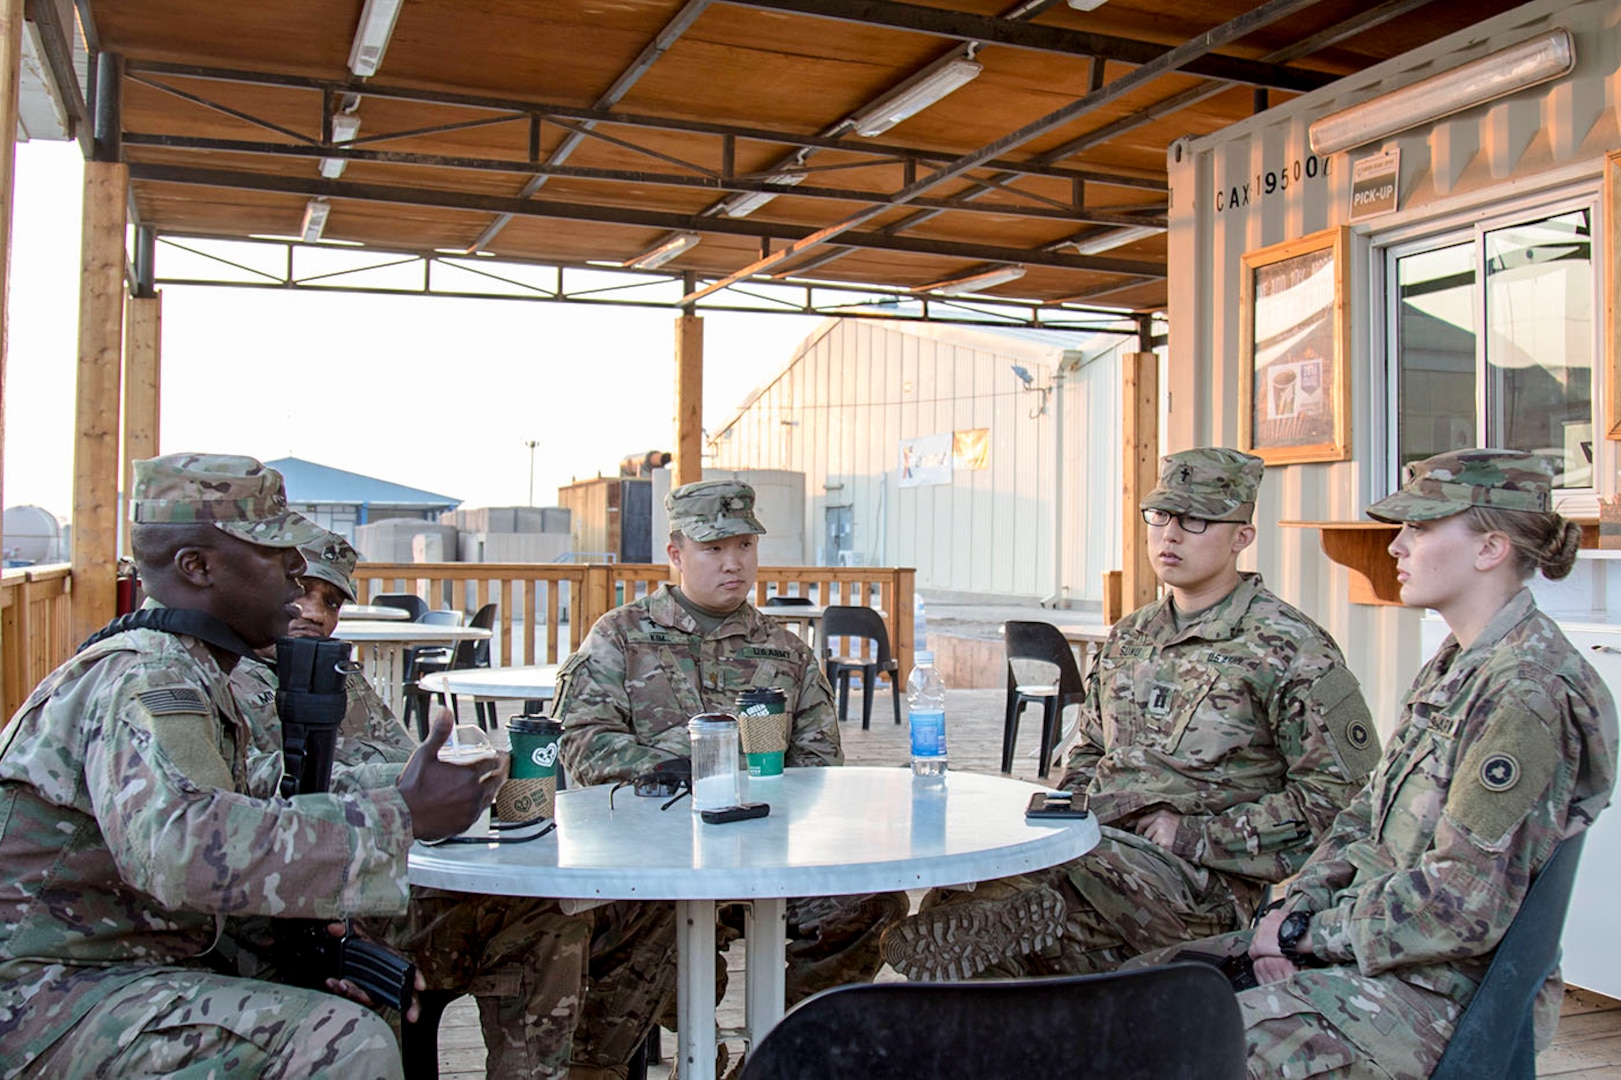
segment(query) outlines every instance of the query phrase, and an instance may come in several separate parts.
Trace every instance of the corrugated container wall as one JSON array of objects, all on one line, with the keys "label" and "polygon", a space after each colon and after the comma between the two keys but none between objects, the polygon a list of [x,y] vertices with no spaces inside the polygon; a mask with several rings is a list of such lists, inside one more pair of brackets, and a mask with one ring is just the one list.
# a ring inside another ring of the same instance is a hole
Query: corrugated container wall
[{"label": "corrugated container wall", "polygon": [[[1606,152],[1620,145],[1621,78],[1617,78],[1621,9],[1616,0],[1534,2],[1202,139],[1179,141],[1168,149],[1172,202],[1169,237],[1170,333],[1165,444],[1172,449],[1205,444],[1239,445],[1241,256],[1254,250],[1348,223],[1352,163],[1385,149],[1400,149],[1399,209],[1353,225],[1349,257],[1351,438],[1349,460],[1334,463],[1269,467],[1256,511],[1260,534],[1254,563],[1275,590],[1322,623],[1340,642],[1385,733],[1422,657],[1417,611],[1349,603],[1347,572],[1323,556],[1316,530],[1274,527],[1278,521],[1358,521],[1367,503],[1388,491],[1395,468],[1386,430],[1389,386],[1383,354],[1385,305],[1379,272],[1384,244],[1450,223],[1466,225],[1509,201],[1584,184],[1596,191]],[[1569,29],[1577,63],[1571,75],[1351,151],[1318,158],[1309,148],[1308,126],[1322,116],[1558,27]],[[1595,446],[1594,470],[1606,495],[1613,494],[1616,453],[1602,433]],[[1595,358],[1595,414],[1605,416],[1600,362]],[[1592,495],[1566,513],[1593,514]]]},{"label": "corrugated container wall", "polygon": [[[833,319],[807,340],[779,376],[745,404],[737,418],[712,440],[711,467],[723,469],[783,468],[806,474],[805,562],[820,565],[853,564],[915,566],[918,588],[965,598],[1053,599],[1079,606],[1099,606],[1102,571],[1118,564],[1119,351],[1127,339],[1109,336]],[[901,447],[904,440],[986,431],[988,453],[980,468],[957,466],[939,484],[901,485]],[[1016,364],[1031,374],[1029,389],[1012,369]]]}]

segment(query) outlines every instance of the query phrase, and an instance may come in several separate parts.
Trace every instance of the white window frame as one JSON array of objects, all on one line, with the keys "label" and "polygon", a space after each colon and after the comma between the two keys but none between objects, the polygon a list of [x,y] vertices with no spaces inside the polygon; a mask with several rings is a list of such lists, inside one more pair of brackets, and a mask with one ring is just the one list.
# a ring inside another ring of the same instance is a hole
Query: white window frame
[{"label": "white window frame", "polygon": [[[1475,246],[1477,272],[1486,232],[1582,209],[1589,211],[1593,232],[1592,400],[1594,439],[1592,470],[1594,487],[1560,489],[1555,495],[1555,508],[1570,516],[1596,517],[1604,479],[1614,471],[1613,454],[1604,419],[1607,414],[1604,337],[1605,309],[1605,222],[1601,178],[1592,178],[1509,199],[1497,200],[1368,235],[1371,285],[1369,360],[1372,385],[1384,390],[1374,401],[1376,450],[1374,455],[1376,499],[1400,486],[1395,420],[1398,415],[1398,386],[1393,369],[1392,343],[1400,301],[1395,283],[1395,263],[1400,257],[1466,242]],[[1487,382],[1484,373],[1486,339],[1486,292],[1484,278],[1476,274],[1476,393],[1477,423],[1485,423]]]}]

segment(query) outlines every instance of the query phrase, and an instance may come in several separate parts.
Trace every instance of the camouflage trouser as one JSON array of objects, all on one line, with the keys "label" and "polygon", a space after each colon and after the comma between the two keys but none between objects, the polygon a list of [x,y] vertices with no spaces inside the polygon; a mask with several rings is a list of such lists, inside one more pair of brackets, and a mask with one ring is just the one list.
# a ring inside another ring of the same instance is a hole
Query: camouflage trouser
[{"label": "camouflage trouser", "polygon": [[[1237,994],[1247,1037],[1247,1074],[1255,1079],[1327,1077],[1363,1080],[1424,1080],[1431,1075],[1449,1039],[1462,1008],[1452,998],[1407,983],[1389,973],[1365,977],[1352,963],[1302,969],[1289,978]],[[1170,962],[1186,951],[1225,958],[1246,954],[1254,932],[1246,930],[1143,955],[1132,962],[1132,968]]]},{"label": "camouflage trouser", "polygon": [[360,920],[363,931],[386,941],[416,963],[430,989],[460,991],[477,1000],[487,1055],[486,1073],[491,1079],[526,1078],[557,1080],[567,1076],[573,1034],[580,1014],[592,923],[588,915],[564,916],[555,900],[480,895],[415,888],[405,918]]},{"label": "camouflage trouser", "polygon": [[333,995],[187,969],[168,968],[133,980],[104,998],[20,1076],[65,1080],[71,1078],[167,1077],[182,1080],[296,1080],[342,1076],[343,1080],[392,1080],[403,1076],[398,1047],[388,1025],[369,1009]]},{"label": "camouflage trouser", "polygon": [[1104,826],[1098,846],[1078,860],[1039,872],[980,883],[972,890],[934,889],[924,896],[918,918],[939,905],[1000,900],[1030,889],[1045,887],[1060,893],[1064,902],[1063,927],[1055,945],[1027,952],[1015,947],[983,973],[987,977],[1075,975],[1114,970],[1132,956],[1166,945],[1196,940],[1232,930],[1246,922],[1262,889],[1193,866],[1164,848],[1130,832]]}]

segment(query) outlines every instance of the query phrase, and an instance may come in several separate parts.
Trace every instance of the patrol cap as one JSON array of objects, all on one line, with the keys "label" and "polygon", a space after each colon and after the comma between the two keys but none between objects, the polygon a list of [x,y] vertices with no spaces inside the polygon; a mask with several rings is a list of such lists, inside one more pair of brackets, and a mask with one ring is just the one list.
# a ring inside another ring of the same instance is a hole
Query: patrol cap
[{"label": "patrol cap", "polygon": [[325,531],[287,507],[282,475],[248,456],[208,454],[174,454],[135,461],[130,520],[138,524],[157,523],[179,524],[206,523],[255,545],[279,548],[295,547],[317,541]]},{"label": "patrol cap", "polygon": [[1261,458],[1228,448],[1206,447],[1178,452],[1162,457],[1159,484],[1141,502],[1140,509],[1160,509],[1176,514],[1186,513],[1209,520],[1234,520],[1233,515],[1247,505],[1251,512],[1265,464]]},{"label": "patrol cap", "polygon": [[322,529],[323,535],[312,543],[299,545],[299,549],[306,559],[306,568],[302,576],[314,577],[328,582],[337,587],[350,602],[358,599],[352,576],[359,557],[358,552],[344,537]]},{"label": "patrol cap", "polygon": [[1394,523],[1436,520],[1454,515],[1473,507],[1546,513],[1551,511],[1554,463],[1545,456],[1505,449],[1481,448],[1447,452],[1407,465],[1405,482],[1399,490],[1369,506],[1365,513],[1378,520]]},{"label": "patrol cap", "polygon": [[670,528],[697,542],[706,542],[733,536],[765,533],[766,529],[754,515],[755,492],[751,485],[737,480],[707,480],[684,485],[671,491],[664,500]]}]

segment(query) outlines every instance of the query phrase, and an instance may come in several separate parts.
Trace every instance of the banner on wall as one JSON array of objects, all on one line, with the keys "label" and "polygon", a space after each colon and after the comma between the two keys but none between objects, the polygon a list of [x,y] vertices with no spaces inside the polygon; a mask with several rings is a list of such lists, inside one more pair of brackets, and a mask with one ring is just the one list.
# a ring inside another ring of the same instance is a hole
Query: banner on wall
[{"label": "banner on wall", "polygon": [[901,440],[899,448],[899,488],[949,484],[952,478],[953,435],[949,434],[935,434]]},{"label": "banner on wall", "polygon": [[989,449],[989,429],[982,428],[956,431],[953,435],[952,462],[955,470],[982,470],[988,467]]}]

